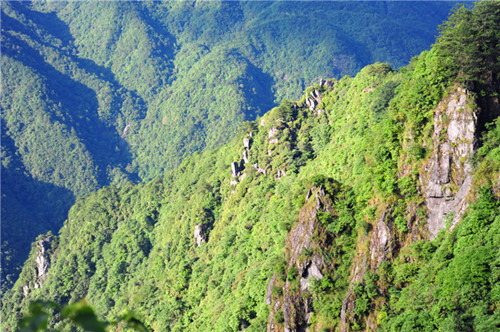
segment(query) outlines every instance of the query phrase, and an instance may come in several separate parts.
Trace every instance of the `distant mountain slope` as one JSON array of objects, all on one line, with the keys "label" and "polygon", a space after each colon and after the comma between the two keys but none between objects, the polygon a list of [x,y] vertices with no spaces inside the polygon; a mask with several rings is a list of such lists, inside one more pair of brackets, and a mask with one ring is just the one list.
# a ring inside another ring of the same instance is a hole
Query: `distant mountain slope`
[{"label": "distant mountain slope", "polygon": [[[2,222],[7,229],[15,229],[19,223],[44,225],[43,230],[57,230],[74,199],[111,183],[153,179],[199,150],[219,146],[235,135],[242,122],[254,119],[284,99],[297,98],[305,86],[321,77],[353,74],[372,61],[387,61],[396,66],[402,65],[432,42],[438,24],[445,18],[452,3],[398,3],[202,2],[120,2],[60,1],[13,2],[5,1],[1,3],[2,27],[2,127],[11,152],[19,162],[19,172],[4,162],[3,175],[3,192],[8,193],[13,182],[22,181],[25,188],[32,188],[31,183],[39,183],[48,193],[27,190],[26,196],[8,195],[14,202],[1,206],[4,210]],[[28,245],[43,228],[34,227],[25,235],[26,242],[13,248],[14,241],[6,232],[4,239],[11,260],[2,262],[3,274],[15,277],[15,268],[26,258]],[[51,196],[60,208],[47,212],[50,218],[42,217],[26,205],[27,200],[43,201]]]},{"label": "distant mountain slope", "polygon": [[[14,330],[17,320],[29,311],[29,304],[38,299],[70,304],[84,298],[94,307],[101,320],[114,321],[130,308],[154,331],[214,330],[219,331],[250,330],[358,330],[411,331],[415,330],[492,331],[499,329],[500,181],[500,69],[498,65],[500,4],[496,2],[481,2],[472,10],[460,9],[443,28],[435,46],[414,59],[399,71],[379,62],[364,68],[354,77],[326,80],[307,88],[303,96],[295,102],[285,101],[255,121],[245,122],[236,136],[223,146],[197,153],[150,183],[106,187],[77,200],[58,236],[48,234],[37,239],[17,283],[5,296],[2,303],[3,329]],[[56,309],[47,306],[50,316],[48,326],[68,331],[72,323]],[[32,323],[44,315],[32,309]],[[471,37],[469,45],[456,42]]]}]

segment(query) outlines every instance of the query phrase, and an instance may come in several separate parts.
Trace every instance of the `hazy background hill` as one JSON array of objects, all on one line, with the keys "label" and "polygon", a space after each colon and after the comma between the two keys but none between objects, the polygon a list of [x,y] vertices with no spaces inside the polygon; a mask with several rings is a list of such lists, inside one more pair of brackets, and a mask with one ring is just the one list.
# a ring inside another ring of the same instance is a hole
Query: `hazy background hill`
[{"label": "hazy background hill", "polygon": [[353,75],[364,66],[375,61],[389,62],[397,68],[430,45],[436,34],[436,28],[446,17],[453,3],[413,2],[380,2],[362,3],[310,2],[50,2],[2,2],[2,101],[2,280],[12,280],[28,252],[29,243],[40,233],[59,228],[75,198],[93,191],[106,184],[151,179],[176,165],[195,151],[218,146],[232,137],[243,121],[254,119],[285,99],[296,99],[308,85],[322,77],[339,77],[346,74]]}]

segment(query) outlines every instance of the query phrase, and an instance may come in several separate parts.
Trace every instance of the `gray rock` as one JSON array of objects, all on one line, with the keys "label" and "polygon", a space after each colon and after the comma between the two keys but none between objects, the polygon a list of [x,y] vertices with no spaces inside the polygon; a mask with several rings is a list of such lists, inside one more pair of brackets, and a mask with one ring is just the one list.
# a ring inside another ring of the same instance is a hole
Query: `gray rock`
[{"label": "gray rock", "polygon": [[333,88],[335,83],[333,82],[335,81],[330,80],[326,80],[323,86],[324,86],[328,87]]},{"label": "gray rock", "polygon": [[131,124],[129,122],[124,129],[122,133],[121,138],[124,138],[128,136]]},{"label": "gray rock", "polygon": [[244,148],[249,149],[250,147],[250,139],[248,138],[244,138],[243,141]]},{"label": "gray rock", "polygon": [[374,269],[378,268],[383,260],[387,258],[389,253],[391,252],[391,232],[392,224],[387,224],[390,220],[391,215],[392,211],[385,211],[381,217],[374,228],[374,230],[371,234],[369,249],[370,250],[371,264]]},{"label": "gray rock", "polygon": [[[35,270],[35,278],[32,282],[33,288],[37,289],[41,288],[45,281],[47,277],[51,263],[51,259],[49,251],[52,247],[53,236],[48,236],[38,241],[36,254],[35,261],[36,265]],[[30,292],[31,288],[30,286],[31,282],[23,286],[23,295],[26,297]]]},{"label": "gray rock", "polygon": [[286,175],[286,172],[283,170],[278,169],[277,173],[276,180],[279,180]]},{"label": "gray rock", "polygon": [[315,99],[311,98],[306,98],[306,104],[311,112],[312,111],[316,108],[317,102]]},{"label": "gray rock", "polygon": [[48,252],[49,248],[51,250],[53,237],[50,236],[43,239],[38,242],[38,247],[36,259],[37,268],[38,274],[38,279],[42,285],[47,276],[48,270],[50,266],[50,258]]},{"label": "gray rock", "polygon": [[269,139],[269,144],[277,144],[278,142],[278,138],[276,136],[278,132],[278,129],[276,127],[272,127],[270,130],[268,135]]},{"label": "gray rock", "polygon": [[251,166],[257,170],[257,172],[258,172],[264,175],[268,174],[266,173],[268,172],[264,169],[259,167],[257,163],[255,164],[254,164]]},{"label": "gray rock", "polygon": [[500,195],[500,173],[499,175],[496,186],[493,186],[493,191],[497,196]]},{"label": "gray rock", "polygon": [[[421,179],[425,189],[426,203],[428,210],[428,228],[432,239],[436,237],[439,230],[445,227],[446,214],[455,213],[451,227],[456,224],[467,207],[466,198],[471,186],[472,178],[470,174],[472,168],[469,161],[474,152],[475,134],[477,123],[476,111],[469,109],[467,91],[459,87],[456,92],[452,93],[448,98],[439,104],[434,114],[434,125],[433,142],[434,148],[430,160],[426,168],[429,175],[422,174]],[[454,193],[452,188],[460,188]]]},{"label": "gray rock", "polygon": [[[322,269],[327,267],[325,260],[320,251],[315,250],[314,242],[315,240],[314,235],[319,223],[317,216],[318,211],[321,210],[329,213],[333,212],[333,202],[325,195],[323,187],[314,187],[307,193],[308,198],[313,196],[318,203],[314,205],[306,204],[300,213],[300,218],[298,223],[288,234],[286,247],[289,254],[287,269],[297,268],[300,287],[298,294],[287,279],[283,288],[282,304],[276,299],[270,313],[268,327],[269,332],[275,327],[274,315],[280,308],[283,312],[284,322],[284,330],[293,331],[306,331],[313,312],[313,301],[310,288],[314,280],[318,280],[323,278]],[[305,255],[306,250],[310,252]]]},{"label": "gray rock", "polygon": [[273,274],[273,275],[269,282],[267,286],[266,293],[265,301],[267,305],[271,305],[272,301],[272,287],[273,287],[276,280],[276,274]]},{"label": "gray rock", "polygon": [[319,91],[315,90],[311,92],[311,95],[317,102],[318,100],[319,99],[321,95]]},{"label": "gray rock", "polygon": [[202,242],[206,242],[207,236],[207,227],[206,225],[198,224],[195,226],[194,235],[198,247],[200,246]]}]

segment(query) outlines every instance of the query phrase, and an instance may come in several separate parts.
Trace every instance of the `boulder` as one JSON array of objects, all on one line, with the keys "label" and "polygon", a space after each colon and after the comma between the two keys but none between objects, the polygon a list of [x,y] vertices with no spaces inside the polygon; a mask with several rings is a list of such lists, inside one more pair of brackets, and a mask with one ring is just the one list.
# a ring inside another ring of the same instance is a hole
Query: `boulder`
[{"label": "boulder", "polygon": [[249,149],[250,147],[250,139],[248,138],[244,138],[243,141],[244,148]]}]

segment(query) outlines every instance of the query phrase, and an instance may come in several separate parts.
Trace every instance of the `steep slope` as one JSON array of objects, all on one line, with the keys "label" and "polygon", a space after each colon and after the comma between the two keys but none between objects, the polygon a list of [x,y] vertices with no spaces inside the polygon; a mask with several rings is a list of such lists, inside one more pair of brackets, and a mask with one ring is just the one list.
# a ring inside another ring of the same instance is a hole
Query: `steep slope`
[{"label": "steep slope", "polygon": [[[47,191],[47,196],[39,190],[29,190],[25,196],[9,194],[9,204],[3,204],[5,229],[15,229],[20,223],[46,225],[42,228],[28,227],[34,232],[15,238],[26,242],[13,248],[15,242],[9,234],[3,257],[11,256],[13,260],[3,260],[3,275],[17,276],[16,269],[26,256],[28,245],[42,230],[57,230],[66,216],[67,207],[78,197],[109,184],[132,180],[151,180],[196,151],[219,146],[235,135],[242,121],[252,120],[285,98],[296,99],[304,88],[319,76],[337,76],[355,73],[368,63],[379,60],[400,66],[431,43],[437,26],[447,14],[452,3],[319,3],[215,2],[66,2],[37,1],[33,2],[2,2],[2,129],[13,153],[18,156],[25,175],[13,179],[16,170],[2,170],[5,192],[11,191],[10,185],[21,180],[26,189],[33,183]],[[51,218],[40,220],[35,209],[29,209],[28,201],[45,201],[45,196],[58,197],[56,206],[65,206],[46,212]],[[68,189],[68,195],[55,194]]]},{"label": "steep slope", "polygon": [[[472,80],[465,62],[441,50],[443,36],[432,50],[421,54],[399,72],[380,62],[365,68],[355,77],[324,81],[307,89],[305,95],[295,103],[285,102],[254,122],[245,123],[237,137],[219,149],[197,153],[176,168],[148,184],[108,187],[77,201],[57,238],[50,234],[35,244],[18,281],[3,300],[4,329],[11,329],[34,298],[66,303],[86,298],[104,320],[114,320],[127,308],[136,312],[152,330],[301,330],[305,328],[347,331],[365,329],[397,330],[434,329],[465,330],[494,330],[499,328],[498,272],[500,196],[499,126],[499,72],[495,67],[499,49],[478,47],[461,50],[459,55],[482,53],[481,74]],[[497,31],[500,7],[497,2],[486,2],[452,16],[458,24],[447,27],[442,36],[452,33],[460,39],[461,14],[470,19],[468,35],[483,36],[476,29]],[[436,214],[433,199],[447,199],[454,206],[446,216]],[[48,324],[66,330],[71,323],[56,311]]]}]

